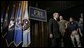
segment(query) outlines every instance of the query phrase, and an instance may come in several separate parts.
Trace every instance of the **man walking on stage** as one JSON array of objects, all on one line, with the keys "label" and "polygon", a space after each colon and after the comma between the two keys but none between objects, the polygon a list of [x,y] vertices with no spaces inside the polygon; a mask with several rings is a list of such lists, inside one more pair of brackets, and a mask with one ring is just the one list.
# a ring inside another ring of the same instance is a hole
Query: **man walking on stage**
[{"label": "man walking on stage", "polygon": [[59,15],[56,11],[54,14],[53,12],[53,18],[49,20],[49,29],[51,41],[51,47],[60,47],[60,37],[61,33],[59,32],[59,28],[58,19]]}]

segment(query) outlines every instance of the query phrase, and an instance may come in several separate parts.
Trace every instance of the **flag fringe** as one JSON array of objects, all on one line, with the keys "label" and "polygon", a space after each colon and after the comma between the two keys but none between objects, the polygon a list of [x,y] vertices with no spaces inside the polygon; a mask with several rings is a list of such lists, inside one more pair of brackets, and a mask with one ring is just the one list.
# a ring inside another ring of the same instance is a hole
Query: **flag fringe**
[{"label": "flag fringe", "polygon": [[4,38],[6,36],[7,32],[3,35],[1,36]]},{"label": "flag fringe", "polygon": [[6,40],[5,38],[6,42],[8,48],[14,41],[12,41],[8,44],[7,38]]},{"label": "flag fringe", "polygon": [[17,44],[14,42],[14,44],[17,48],[22,42],[22,41]]}]

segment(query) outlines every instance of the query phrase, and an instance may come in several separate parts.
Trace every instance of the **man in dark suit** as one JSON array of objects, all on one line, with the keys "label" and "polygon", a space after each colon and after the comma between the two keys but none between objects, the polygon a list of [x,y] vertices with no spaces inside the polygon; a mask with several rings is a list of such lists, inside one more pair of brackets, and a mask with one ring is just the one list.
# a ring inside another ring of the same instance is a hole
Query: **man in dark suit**
[{"label": "man in dark suit", "polygon": [[53,18],[49,20],[49,31],[50,35],[49,36],[51,39],[51,47],[60,47],[60,39],[61,35],[60,37],[61,33],[59,31],[59,25],[57,20],[58,20],[59,15],[56,11],[54,14],[53,12]]}]

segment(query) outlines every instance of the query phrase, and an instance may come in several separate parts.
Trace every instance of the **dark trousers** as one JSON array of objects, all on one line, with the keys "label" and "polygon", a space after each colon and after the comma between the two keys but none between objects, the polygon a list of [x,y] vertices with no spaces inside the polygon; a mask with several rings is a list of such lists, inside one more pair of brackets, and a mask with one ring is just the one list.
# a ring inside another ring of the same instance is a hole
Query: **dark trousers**
[{"label": "dark trousers", "polygon": [[73,46],[71,41],[70,34],[69,32],[65,32],[63,39],[64,45],[64,47],[72,47]]},{"label": "dark trousers", "polygon": [[51,47],[60,47],[61,45],[61,41],[60,40],[62,39],[59,38],[55,38],[57,39],[52,39],[51,42]]}]

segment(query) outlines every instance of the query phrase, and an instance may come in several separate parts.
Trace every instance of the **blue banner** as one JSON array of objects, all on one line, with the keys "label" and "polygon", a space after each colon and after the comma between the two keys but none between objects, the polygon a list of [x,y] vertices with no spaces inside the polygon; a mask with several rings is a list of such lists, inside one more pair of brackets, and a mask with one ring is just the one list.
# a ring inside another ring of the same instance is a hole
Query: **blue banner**
[{"label": "blue banner", "polygon": [[22,42],[22,32],[21,19],[21,10],[20,5],[17,12],[17,13],[15,25],[14,38],[14,43],[16,47],[20,45],[19,44],[23,43]]},{"label": "blue banner", "polygon": [[8,6],[5,13],[5,16],[3,16],[4,18],[3,26],[2,35],[3,39],[5,37],[8,31],[8,18],[9,10],[9,6]]},{"label": "blue banner", "polygon": [[26,3],[25,15],[24,13],[23,24],[23,42],[22,47],[28,47],[29,44],[30,46],[30,41],[31,43],[30,38],[30,23],[28,13],[28,6],[27,8],[28,5]]},{"label": "blue banner", "polygon": [[14,8],[13,8],[10,18],[10,22],[8,27],[8,31],[6,37],[6,42],[8,47],[13,43],[14,37]]}]

